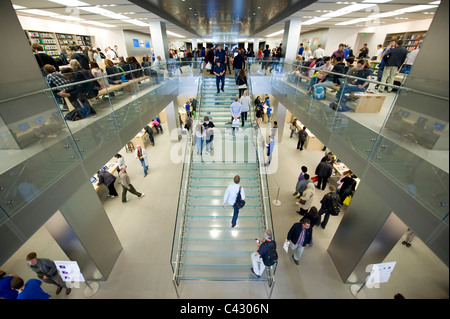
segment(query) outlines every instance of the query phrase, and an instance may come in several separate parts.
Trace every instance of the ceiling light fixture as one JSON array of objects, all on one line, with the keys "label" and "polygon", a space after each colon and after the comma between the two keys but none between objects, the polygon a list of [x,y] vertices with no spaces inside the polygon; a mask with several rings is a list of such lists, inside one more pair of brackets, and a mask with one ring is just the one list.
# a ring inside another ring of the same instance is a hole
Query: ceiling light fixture
[{"label": "ceiling light fixture", "polygon": [[284,29],[279,31],[278,31],[268,35],[265,37],[271,37],[279,35],[284,33]]},{"label": "ceiling light fixture", "polygon": [[310,25],[323,21],[336,17],[344,15],[349,13],[358,11],[363,10],[376,5],[377,4],[371,3],[356,3],[358,4],[353,4],[335,11],[333,11],[319,17],[314,18],[310,20],[306,21],[301,24],[305,25]]},{"label": "ceiling light fixture", "polygon": [[336,25],[346,25],[355,24],[361,22],[368,21],[376,19],[389,17],[393,16],[397,16],[402,14],[426,10],[437,7],[437,5],[415,5],[417,6],[413,6],[400,9],[393,11],[375,14],[368,17],[364,18],[355,19],[335,24]]},{"label": "ceiling light fixture", "polygon": [[181,38],[185,38],[185,36],[181,35],[178,34],[167,30],[166,33],[169,35]]}]

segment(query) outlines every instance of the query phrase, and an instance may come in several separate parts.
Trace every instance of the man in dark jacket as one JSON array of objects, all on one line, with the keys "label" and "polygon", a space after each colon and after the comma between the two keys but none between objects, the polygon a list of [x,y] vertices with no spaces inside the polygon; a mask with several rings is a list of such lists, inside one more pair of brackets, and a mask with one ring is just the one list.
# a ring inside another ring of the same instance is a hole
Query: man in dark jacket
[{"label": "man in dark jacket", "polygon": [[233,62],[233,68],[235,71],[235,81],[237,81],[238,76],[241,70],[244,69],[245,69],[245,60],[243,54],[243,50],[239,49],[238,52],[238,54],[234,57]]},{"label": "man in dark jacket", "polygon": [[71,48],[70,46],[71,55],[70,59],[76,59],[80,64],[82,68],[86,70],[90,70],[89,61],[89,60],[88,56],[84,53],[83,52],[80,46],[72,46]]},{"label": "man in dark jacket", "polygon": [[109,192],[109,196],[113,198],[118,196],[118,194],[115,188],[114,183],[116,179],[116,177],[107,171],[105,170],[100,170],[97,172],[98,176],[98,181],[97,185],[99,186],[103,184],[108,188]]},{"label": "man in dark jacket", "polygon": [[44,282],[58,286],[56,293],[57,295],[61,292],[62,288],[65,288],[67,296],[71,291],[71,289],[67,287],[66,283],[62,279],[57,270],[56,265],[53,261],[47,258],[37,258],[37,254],[34,252],[32,252],[27,255],[26,260],[29,268],[35,272],[40,280],[44,281]]},{"label": "man in dark jacket", "polygon": [[287,235],[287,240],[290,240],[289,249],[296,251],[292,257],[296,265],[299,265],[299,260],[302,254],[305,247],[312,244],[312,229],[310,224],[310,220],[306,219],[302,219],[299,223],[296,223],[292,226]]},{"label": "man in dark jacket", "polygon": [[330,192],[325,195],[324,196],[320,202],[321,203],[321,207],[319,211],[320,219],[323,214],[325,214],[323,221],[320,223],[322,228],[325,229],[326,226],[328,222],[330,215],[331,214],[335,214],[334,207],[333,203],[337,203],[340,207],[340,198],[338,194],[337,195],[335,186],[331,185],[329,187]]},{"label": "man in dark jacket", "polygon": [[[381,82],[385,83],[386,82],[391,85],[394,83],[394,77],[398,70],[403,64],[406,59],[408,51],[403,47],[403,40],[396,40],[395,47],[387,52],[388,52],[384,58],[386,62],[385,61],[385,66],[383,72]],[[379,90],[380,93],[384,91],[384,85],[380,85]],[[387,89],[388,93],[392,91],[392,88],[390,85]]]},{"label": "man in dark jacket", "polygon": [[308,135],[306,131],[306,127],[304,126],[302,130],[298,132],[299,141],[298,139],[297,150],[298,148],[301,152],[303,150],[303,146],[307,139]]},{"label": "man in dark jacket", "polygon": [[316,188],[324,190],[326,186],[329,177],[331,176],[333,168],[332,169],[331,160],[329,159],[325,160],[327,161],[320,162],[316,168],[315,173],[318,177],[318,183],[316,187]]}]

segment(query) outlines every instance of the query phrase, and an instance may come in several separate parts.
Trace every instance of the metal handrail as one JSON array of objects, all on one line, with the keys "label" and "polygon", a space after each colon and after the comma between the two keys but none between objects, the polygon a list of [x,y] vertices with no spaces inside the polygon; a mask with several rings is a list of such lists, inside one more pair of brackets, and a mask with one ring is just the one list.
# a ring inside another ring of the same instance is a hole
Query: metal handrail
[{"label": "metal handrail", "polygon": [[[42,93],[53,92],[51,91],[62,90],[69,87],[76,86],[82,84],[100,80],[100,81],[104,81],[104,79],[115,77],[139,71],[149,70],[153,70],[152,66],[148,67],[143,67],[134,70],[121,72],[109,75],[104,75],[100,77],[91,78],[86,80],[75,82],[68,84],[63,85],[39,90],[27,93],[6,99],[0,100],[0,103],[4,103],[23,98]],[[197,62],[189,62],[191,63],[199,63],[198,60]],[[131,80],[139,79],[141,78],[134,78]],[[164,62],[167,66],[168,62]],[[108,90],[108,87],[105,88]],[[73,71],[76,72],[78,71]]]},{"label": "metal handrail", "polygon": [[[398,89],[403,90],[407,92],[411,92],[445,100],[449,102],[449,97],[441,96],[425,92],[415,89],[407,87],[400,85],[401,86],[381,82],[374,80],[363,79],[366,81],[373,84],[382,85],[386,87],[391,87],[394,89]],[[360,80],[362,78],[346,74],[323,70],[315,69],[316,72],[323,72],[329,75],[336,75],[342,78],[346,78],[354,80]],[[284,65],[291,65],[294,69],[299,68],[303,70],[314,69],[306,66],[297,65],[292,62],[285,62],[287,61],[281,62],[281,61],[277,64]],[[285,74],[292,72],[292,70],[288,72],[285,70]],[[407,78],[409,74],[405,74],[405,78]]]}]

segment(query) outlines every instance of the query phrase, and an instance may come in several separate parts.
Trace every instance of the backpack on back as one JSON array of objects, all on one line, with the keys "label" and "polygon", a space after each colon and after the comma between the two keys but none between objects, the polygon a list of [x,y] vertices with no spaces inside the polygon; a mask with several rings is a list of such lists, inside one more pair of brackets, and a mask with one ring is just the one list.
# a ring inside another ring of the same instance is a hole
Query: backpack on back
[{"label": "backpack on back", "polygon": [[270,266],[274,265],[277,261],[278,259],[278,255],[276,251],[276,243],[273,241],[269,242],[274,244],[270,245],[269,246],[269,251],[261,257],[265,266]]},{"label": "backpack on back", "polygon": [[336,216],[339,214],[341,207],[338,196],[333,196],[331,197],[330,210],[330,214],[334,216]]}]

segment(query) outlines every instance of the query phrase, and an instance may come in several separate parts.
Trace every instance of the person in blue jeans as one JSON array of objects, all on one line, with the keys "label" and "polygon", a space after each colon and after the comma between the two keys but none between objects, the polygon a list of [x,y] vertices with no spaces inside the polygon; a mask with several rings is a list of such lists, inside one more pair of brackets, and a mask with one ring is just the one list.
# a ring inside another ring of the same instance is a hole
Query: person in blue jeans
[{"label": "person in blue jeans", "polygon": [[[219,88],[224,92],[225,71],[224,67],[219,59],[217,62],[217,64],[214,68],[214,74],[216,75],[216,79],[217,93],[221,92],[220,91]],[[220,84],[221,82],[221,86]]]},{"label": "person in blue jeans", "polygon": [[368,64],[364,59],[360,59],[357,64],[358,72],[356,76],[359,78],[352,81],[352,84],[341,85],[336,95],[336,100],[331,104],[337,104],[341,98],[341,105],[347,107],[346,103],[347,99],[346,94],[353,92],[364,92],[368,89],[369,83],[367,80],[371,80],[372,73],[372,69],[370,68]]},{"label": "person in blue jeans", "polygon": [[233,217],[231,223],[231,227],[235,227],[236,225],[239,212],[239,208],[234,206],[235,203],[237,198],[238,193],[240,190],[242,200],[245,200],[245,195],[244,188],[241,187],[239,183],[240,183],[240,177],[241,176],[237,175],[234,178],[234,184],[229,185],[225,193],[222,206],[225,208],[227,200],[230,205],[234,207],[234,208]]}]

